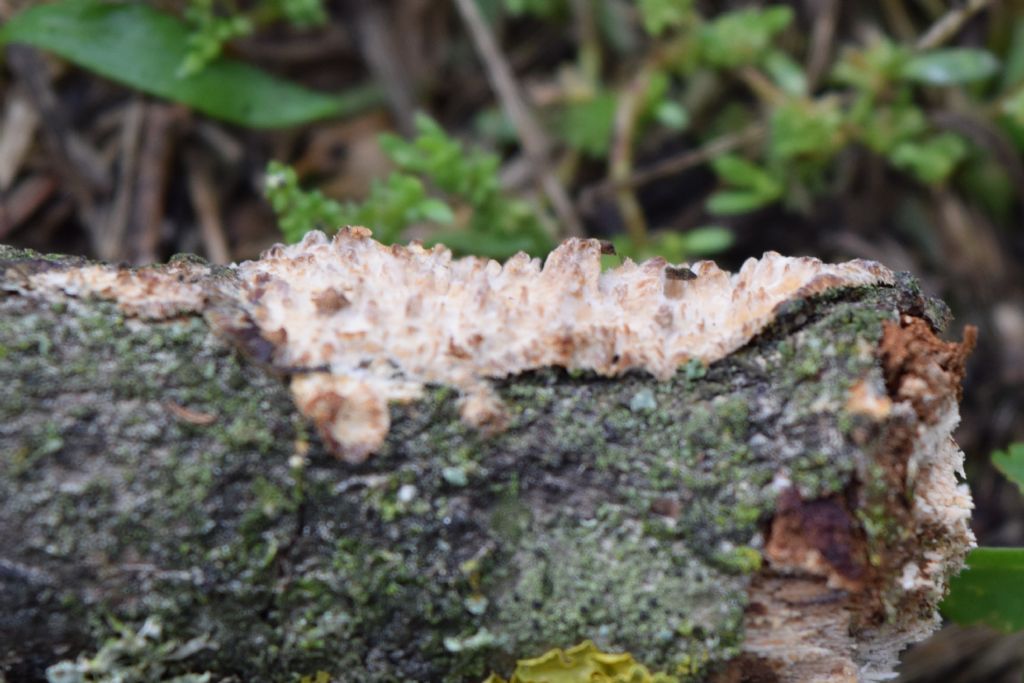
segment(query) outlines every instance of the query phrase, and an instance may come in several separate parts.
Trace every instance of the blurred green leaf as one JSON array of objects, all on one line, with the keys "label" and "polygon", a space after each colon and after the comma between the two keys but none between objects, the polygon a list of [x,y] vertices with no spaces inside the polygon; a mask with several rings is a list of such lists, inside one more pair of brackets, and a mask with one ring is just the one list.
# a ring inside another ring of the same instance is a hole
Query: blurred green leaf
[{"label": "blurred green leaf", "polygon": [[903,65],[902,76],[909,80],[930,85],[956,85],[984,79],[994,74],[999,69],[999,61],[994,55],[986,50],[971,48],[944,48],[926,52],[913,56]]},{"label": "blurred green leaf", "polygon": [[844,49],[831,75],[832,80],[840,84],[849,85],[872,96],[882,93],[889,82],[900,77],[905,64],[910,56],[908,49],[885,38],[878,38],[862,47]]},{"label": "blurred green leaf", "polygon": [[685,260],[678,244],[666,244],[665,235],[669,233],[656,232],[649,235],[645,243],[639,244],[626,234],[620,234],[613,236],[611,240],[615,248],[613,268],[622,258],[629,258],[635,261],[642,261],[654,257],[660,257],[670,262],[677,262]]},{"label": "blurred green leaf", "polygon": [[784,93],[795,96],[804,96],[807,91],[807,82],[804,68],[785,52],[781,50],[771,50],[767,55],[764,62],[764,66],[768,74]]},{"label": "blurred green leaf", "polygon": [[665,100],[655,106],[654,113],[655,119],[665,127],[677,131],[683,131],[689,124],[689,113],[680,103],[669,100]]},{"label": "blurred green leaf", "polygon": [[440,223],[450,223],[454,221],[454,215],[450,207],[440,199],[433,198],[429,198],[422,201],[418,211],[420,216],[425,220]]},{"label": "blurred green leaf", "polygon": [[759,112],[755,111],[747,102],[729,100],[719,109],[711,120],[704,121],[700,131],[701,138],[705,143],[718,136],[733,134],[738,131],[754,125],[762,120]]},{"label": "blurred green leaf", "polygon": [[1006,451],[997,451],[992,456],[993,463],[997,469],[1013,483],[1017,485],[1021,490],[1024,495],[1024,443],[1012,443]]},{"label": "blurred green leaf", "polygon": [[966,156],[968,149],[963,139],[949,132],[936,135],[924,140],[900,142],[890,151],[889,158],[893,165],[912,174],[922,182],[928,184],[937,184],[947,179],[959,162]]},{"label": "blurred green leaf", "polygon": [[1000,109],[1003,114],[1010,118],[1012,122],[1019,126],[1024,126],[1024,85],[1001,101]]},{"label": "blurred green leaf", "polygon": [[699,39],[701,55],[709,65],[724,68],[734,68],[759,62],[771,46],[772,39],[789,25],[794,17],[791,7],[778,5],[765,8],[751,7],[725,12],[700,28]]},{"label": "blurred green leaf", "polygon": [[53,52],[80,66],[141,91],[182,103],[213,117],[253,128],[270,128],[292,126],[323,118],[346,115],[381,102],[381,96],[377,88],[359,88],[340,95],[319,93],[278,78],[238,61],[218,58],[200,72],[188,78],[178,78],[177,72],[189,52],[188,31],[184,24],[141,3],[114,3],[97,0],[65,0],[61,2],[33,6],[13,17],[0,31],[0,43],[24,43]]},{"label": "blurred green leaf", "polygon": [[451,223],[454,219],[454,214],[444,202],[429,196],[423,182],[417,177],[399,173],[393,173],[383,180],[375,180],[371,185],[370,195],[360,204],[346,204],[349,214],[344,224],[362,225],[373,229],[376,239],[384,243],[398,242],[407,226],[420,222]]},{"label": "blurred green leaf", "polygon": [[890,106],[874,106],[861,121],[861,137],[864,143],[877,154],[886,155],[898,144],[912,138],[919,136],[927,130],[927,121],[923,111],[913,103]]},{"label": "blurred green leaf", "polygon": [[680,234],[683,239],[683,249],[687,254],[695,256],[710,256],[726,250],[734,244],[734,236],[731,230],[724,227],[711,225],[697,228]]},{"label": "blurred green leaf", "polygon": [[1024,84],[1024,17],[1018,17],[1015,21],[1013,32],[1005,58],[1001,76],[1000,90],[1004,92],[1018,85]]},{"label": "blurred green leaf", "polygon": [[739,187],[746,188],[764,196],[779,197],[782,192],[782,187],[778,179],[767,171],[756,164],[740,156],[731,154],[725,154],[714,159],[711,164],[718,176],[727,183]]},{"label": "blurred green leaf", "polygon": [[829,160],[838,152],[845,142],[842,129],[843,117],[838,101],[834,98],[812,100],[795,98],[779,104],[772,113],[768,147],[771,158],[785,160],[801,157]]},{"label": "blurred green leaf", "polygon": [[948,594],[940,608],[946,617],[962,625],[981,623],[1004,632],[1024,630],[1024,548],[1001,548],[983,547],[971,551],[967,558],[965,570],[951,580]]},{"label": "blurred green leaf", "polygon": [[680,28],[693,18],[693,0],[639,0],[638,7],[645,30],[651,35],[658,36],[669,30]]},{"label": "blurred green leaf", "polygon": [[767,173],[755,164],[737,155],[726,154],[716,158],[711,164],[720,178],[732,184],[740,186],[753,186],[765,181]]},{"label": "blurred green leaf", "polygon": [[607,155],[612,135],[616,104],[616,95],[611,92],[602,92],[589,99],[567,104],[556,116],[555,127],[560,137],[571,147],[595,158],[602,158]]},{"label": "blurred green leaf", "polygon": [[[389,133],[379,136],[380,146],[407,177],[422,185],[422,179],[445,194],[449,204],[454,203],[471,209],[467,224],[459,230],[444,233],[444,241],[456,251],[505,258],[522,249],[534,255],[544,254],[552,245],[535,208],[528,202],[503,195],[499,182],[500,159],[497,155],[470,148],[448,134],[436,121],[423,114],[418,114],[415,119],[417,134],[411,141]],[[436,220],[441,214],[439,208],[414,197],[411,192],[404,201],[406,206],[416,210],[416,214],[405,214],[408,220]],[[377,209],[390,217],[395,215],[382,194],[379,201],[372,196],[366,203],[368,208],[383,202]],[[391,239],[397,239],[401,231],[399,227]]]},{"label": "blurred green leaf", "polygon": [[328,19],[322,0],[271,0],[270,4],[274,9],[276,13],[286,18],[289,23],[299,28],[321,25]]},{"label": "blurred green leaf", "polygon": [[550,245],[539,241],[532,236],[527,234],[516,236],[495,235],[464,230],[438,232],[433,235],[425,242],[428,246],[436,244],[443,244],[456,253],[477,255],[502,260],[506,259],[518,252],[522,251],[532,255],[541,255],[550,249]]},{"label": "blurred green leaf", "polygon": [[[950,581],[949,593],[941,605],[942,612],[948,618],[962,625],[981,623],[1004,632],[1024,630],[1024,548],[1004,548],[982,547],[969,552],[964,570]],[[1024,443],[1013,443],[1006,450],[993,453],[992,460],[997,469],[1024,492]]]},{"label": "blurred green leaf", "polygon": [[504,4],[509,13],[516,16],[529,15],[546,19],[555,17],[563,13],[566,9],[566,0],[504,0]]},{"label": "blurred green leaf", "polygon": [[683,232],[674,230],[657,231],[651,234],[645,244],[639,246],[626,234],[615,236],[612,241],[619,256],[640,260],[658,256],[672,263],[688,262],[693,257],[700,257],[718,253],[728,248],[733,243],[733,235],[728,229],[718,226],[707,226]]},{"label": "blurred green leaf", "polygon": [[707,199],[706,208],[710,213],[718,215],[726,215],[750,212],[762,208],[779,198],[747,190],[723,190],[713,194]]}]

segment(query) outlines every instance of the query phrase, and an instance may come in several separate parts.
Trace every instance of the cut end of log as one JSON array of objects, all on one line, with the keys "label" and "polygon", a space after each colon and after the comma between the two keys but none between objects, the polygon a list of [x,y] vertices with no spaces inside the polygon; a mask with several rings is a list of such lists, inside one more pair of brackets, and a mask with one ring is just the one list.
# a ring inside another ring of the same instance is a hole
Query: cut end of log
[{"label": "cut end of log", "polygon": [[951,436],[959,420],[957,404],[966,357],[973,347],[977,330],[967,327],[962,344],[942,342],[923,319],[903,315],[900,322],[886,323],[878,351],[885,382],[858,381],[851,390],[847,410],[861,417],[865,460],[858,468],[858,479],[840,495],[805,502],[791,489],[781,495],[764,552],[768,565],[749,585],[750,602],[746,613],[744,654],[729,667],[738,680],[813,681],[855,682],[894,679],[899,653],[910,644],[924,639],[939,627],[938,604],[944,596],[949,578],[961,570],[965,556],[976,542],[968,523],[973,505],[966,483],[962,483],[964,455]]}]

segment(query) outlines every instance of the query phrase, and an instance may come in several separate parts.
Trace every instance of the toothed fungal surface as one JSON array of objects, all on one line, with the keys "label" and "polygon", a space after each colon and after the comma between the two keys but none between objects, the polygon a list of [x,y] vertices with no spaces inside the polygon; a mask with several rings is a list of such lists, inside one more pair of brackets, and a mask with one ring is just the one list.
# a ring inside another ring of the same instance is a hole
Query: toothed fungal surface
[{"label": "toothed fungal surface", "polygon": [[[739,348],[771,322],[780,303],[836,288],[892,283],[892,274],[877,263],[859,260],[833,266],[812,258],[788,258],[772,252],[748,261],[733,275],[704,260],[690,266],[696,279],[676,280],[673,267],[660,258],[638,264],[628,260],[617,268],[601,272],[601,242],[570,238],[542,261],[520,253],[503,264],[483,258],[454,259],[446,247],[383,246],[364,228],[347,228],[330,241],[320,232],[310,232],[300,244],[270,249],[261,259],[237,266],[252,317],[265,337],[278,343],[276,362],[291,368],[326,368],[328,372],[304,376],[292,385],[298,406],[313,418],[340,454],[357,462],[379,447],[388,432],[387,402],[417,398],[427,384],[452,386],[462,394],[462,418],[485,431],[499,430],[508,418],[489,381],[544,367],[559,367],[613,377],[635,369],[665,380],[690,360],[713,363]],[[353,427],[353,415],[358,414],[359,428]]]}]

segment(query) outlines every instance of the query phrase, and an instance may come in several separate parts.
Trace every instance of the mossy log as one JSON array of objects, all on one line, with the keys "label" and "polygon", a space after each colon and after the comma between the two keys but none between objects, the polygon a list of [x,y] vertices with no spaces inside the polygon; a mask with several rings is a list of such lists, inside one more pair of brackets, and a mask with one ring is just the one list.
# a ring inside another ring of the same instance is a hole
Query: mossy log
[{"label": "mossy log", "polygon": [[[934,629],[937,603],[972,541],[967,524],[969,497],[956,479],[962,457],[951,438],[967,346],[939,341],[943,306],[923,298],[911,278],[897,276],[895,284],[840,289],[783,304],[771,324],[736,352],[707,365],[693,360],[664,382],[638,371],[612,378],[548,367],[496,381],[508,418],[500,432],[479,431],[460,420],[457,391],[434,385],[415,400],[390,403],[390,432],[376,455],[359,464],[332,457],[276,372],[238,349],[203,309],[152,321],[134,317],[104,298],[32,289],[31,274],[81,267],[83,262],[0,248],[0,669],[10,681],[44,680],[89,681],[130,671],[139,681],[210,672],[209,681],[291,681],[325,671],[335,681],[436,681],[478,683],[492,673],[509,677],[518,661],[591,640],[602,652],[626,652],[661,681],[857,681],[882,677],[894,668],[900,649]],[[553,668],[572,669],[572,655],[549,659]]]}]

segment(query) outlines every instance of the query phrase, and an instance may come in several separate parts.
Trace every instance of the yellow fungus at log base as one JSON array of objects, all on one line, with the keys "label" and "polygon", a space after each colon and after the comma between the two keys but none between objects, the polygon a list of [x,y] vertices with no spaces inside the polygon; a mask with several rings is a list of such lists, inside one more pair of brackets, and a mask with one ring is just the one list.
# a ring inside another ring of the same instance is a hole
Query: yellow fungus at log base
[{"label": "yellow fungus at log base", "polygon": [[627,653],[602,653],[592,641],[587,640],[574,647],[564,650],[556,648],[536,658],[518,661],[514,673],[508,681],[493,673],[482,683],[677,683],[678,678],[662,673],[652,674],[648,669],[634,660],[633,656]]}]

